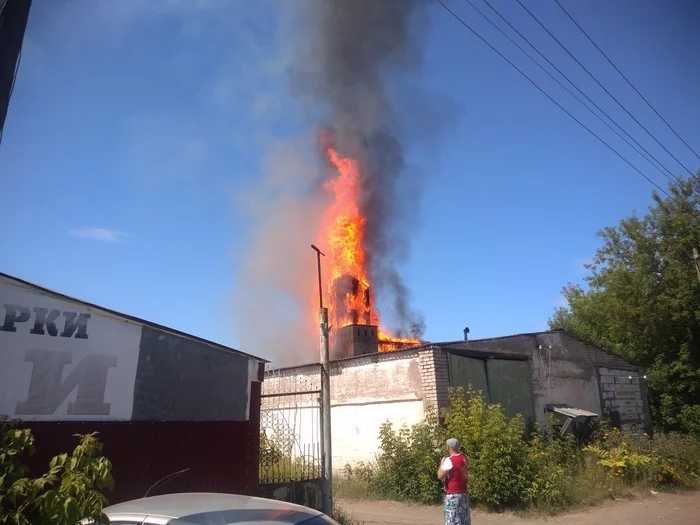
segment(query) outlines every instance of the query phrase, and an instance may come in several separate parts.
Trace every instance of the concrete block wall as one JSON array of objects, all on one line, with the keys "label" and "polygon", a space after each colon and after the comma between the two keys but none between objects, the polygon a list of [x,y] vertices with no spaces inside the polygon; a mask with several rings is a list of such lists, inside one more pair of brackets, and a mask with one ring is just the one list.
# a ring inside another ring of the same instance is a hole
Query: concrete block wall
[{"label": "concrete block wall", "polygon": [[640,381],[644,381],[643,377],[636,371],[624,369],[615,369],[600,367],[598,371],[600,380],[600,387],[604,414],[608,414],[613,411],[619,411],[621,424],[624,429],[637,430],[647,430],[649,420],[646,400]]}]

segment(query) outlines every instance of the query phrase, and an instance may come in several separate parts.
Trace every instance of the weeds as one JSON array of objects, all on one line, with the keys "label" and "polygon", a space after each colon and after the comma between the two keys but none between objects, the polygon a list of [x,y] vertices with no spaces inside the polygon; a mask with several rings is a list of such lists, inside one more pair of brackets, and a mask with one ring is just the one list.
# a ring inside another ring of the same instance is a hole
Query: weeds
[{"label": "weeds", "polygon": [[381,427],[380,446],[375,462],[346,466],[344,478],[336,480],[336,493],[347,498],[370,498],[402,500],[423,503],[438,503],[444,495],[435,471],[443,453],[445,437],[458,437],[470,461],[469,490],[473,502],[491,509],[536,509],[541,512],[554,513],[567,508],[588,506],[607,499],[627,497],[640,488],[670,489],[700,487],[700,440],[691,436],[676,434],[658,434],[653,439],[646,435],[607,429],[604,425],[594,434],[590,443],[582,447],[569,438],[561,438],[549,429],[536,426],[528,431],[523,417],[507,418],[499,405],[488,405],[479,392],[455,390],[450,393],[450,409],[444,413],[444,424],[440,425],[435,414],[429,414],[424,422],[411,428],[395,429],[388,423]]},{"label": "weeds", "polygon": [[260,436],[260,450],[259,479],[260,483],[279,483],[291,481],[321,478],[321,466],[315,457],[293,454],[293,441],[285,441],[276,436],[270,437],[261,431]]},{"label": "weeds", "polygon": [[341,507],[335,504],[334,503],[333,510],[333,518],[341,525],[364,525],[364,522],[358,520],[351,514],[346,511]]}]

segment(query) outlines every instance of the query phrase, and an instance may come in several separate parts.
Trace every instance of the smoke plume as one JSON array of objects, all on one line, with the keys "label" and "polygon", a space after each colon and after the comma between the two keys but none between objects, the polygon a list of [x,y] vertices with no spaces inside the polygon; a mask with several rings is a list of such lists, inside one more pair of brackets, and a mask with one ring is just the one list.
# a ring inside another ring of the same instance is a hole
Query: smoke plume
[{"label": "smoke plume", "polygon": [[[405,260],[414,219],[417,214],[421,182],[405,160],[406,122],[421,122],[421,126],[431,126],[441,119],[423,113],[432,107],[428,95],[409,82],[419,72],[426,33],[425,0],[294,0],[293,7],[303,10],[297,30],[302,42],[296,45],[290,73],[290,93],[302,113],[314,116],[315,124],[331,134],[338,153],[358,160],[361,174],[360,208],[366,219],[365,242],[371,282],[380,307],[383,321],[398,334],[421,336],[425,327],[423,318],[411,308],[409,291],[398,269]],[[269,355],[271,346],[276,365],[316,360],[318,327],[315,318],[314,254],[307,245],[314,240],[314,224],[323,209],[323,194],[311,179],[324,171],[318,164],[323,156],[316,140],[316,164],[307,158],[302,162],[299,148],[287,148],[285,159],[275,154],[276,164],[273,170],[284,170],[286,164],[296,167],[298,193],[290,194],[293,174],[279,175],[263,173],[263,191],[275,197],[262,202],[252,217],[256,226],[251,257],[264,258],[265,262],[244,260],[238,275],[237,298],[251,313],[239,317],[238,329],[243,350]],[[272,313],[281,295],[288,308],[282,320]],[[260,293],[259,288],[276,288],[277,298],[267,297]],[[261,331],[255,312],[266,317],[265,329]],[[421,112],[420,118],[406,118],[407,114]]]},{"label": "smoke plume", "polygon": [[416,212],[418,194],[408,195],[402,191],[413,185],[410,180],[402,188],[402,181],[410,176],[405,165],[401,131],[397,114],[398,109],[390,81],[392,71],[417,70],[420,65],[422,43],[426,31],[420,31],[418,11],[425,2],[414,0],[318,0],[307,3],[309,40],[292,75],[292,92],[306,104],[327,106],[326,122],[335,139],[335,145],[341,155],[357,159],[361,167],[360,204],[362,215],[366,217],[365,247],[368,258],[370,280],[381,305],[392,308],[391,317],[398,333],[422,335],[424,327],[423,319],[410,309],[408,290],[396,268],[405,254],[410,231],[399,227],[404,214]]}]

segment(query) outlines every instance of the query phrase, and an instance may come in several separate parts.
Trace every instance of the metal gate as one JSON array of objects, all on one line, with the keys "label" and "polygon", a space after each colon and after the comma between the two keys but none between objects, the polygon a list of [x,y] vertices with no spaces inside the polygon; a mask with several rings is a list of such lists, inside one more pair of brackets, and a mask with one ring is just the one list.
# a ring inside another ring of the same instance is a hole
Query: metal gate
[{"label": "metal gate", "polygon": [[270,371],[266,373],[261,398],[261,438],[259,476],[261,486],[269,484],[280,484],[310,480],[319,480],[322,476],[322,446],[320,378],[315,375],[284,375],[283,372]]}]

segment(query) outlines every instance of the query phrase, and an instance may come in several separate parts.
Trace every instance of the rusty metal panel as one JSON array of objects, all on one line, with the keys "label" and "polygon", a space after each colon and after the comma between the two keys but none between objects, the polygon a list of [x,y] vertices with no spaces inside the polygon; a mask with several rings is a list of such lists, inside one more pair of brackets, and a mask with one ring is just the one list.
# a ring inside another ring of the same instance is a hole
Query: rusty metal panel
[{"label": "rusty metal panel", "polygon": [[534,410],[529,367],[527,361],[496,359],[489,359],[486,364],[487,377],[491,402],[501,404],[504,408],[507,415],[511,418],[520,412],[526,419],[534,417]]},{"label": "rusty metal panel", "polygon": [[448,362],[450,378],[450,386],[454,388],[461,387],[467,392],[470,384],[475,391],[482,391],[487,402],[490,402],[490,397],[487,379],[485,360],[461,356],[450,353],[448,356]]}]

